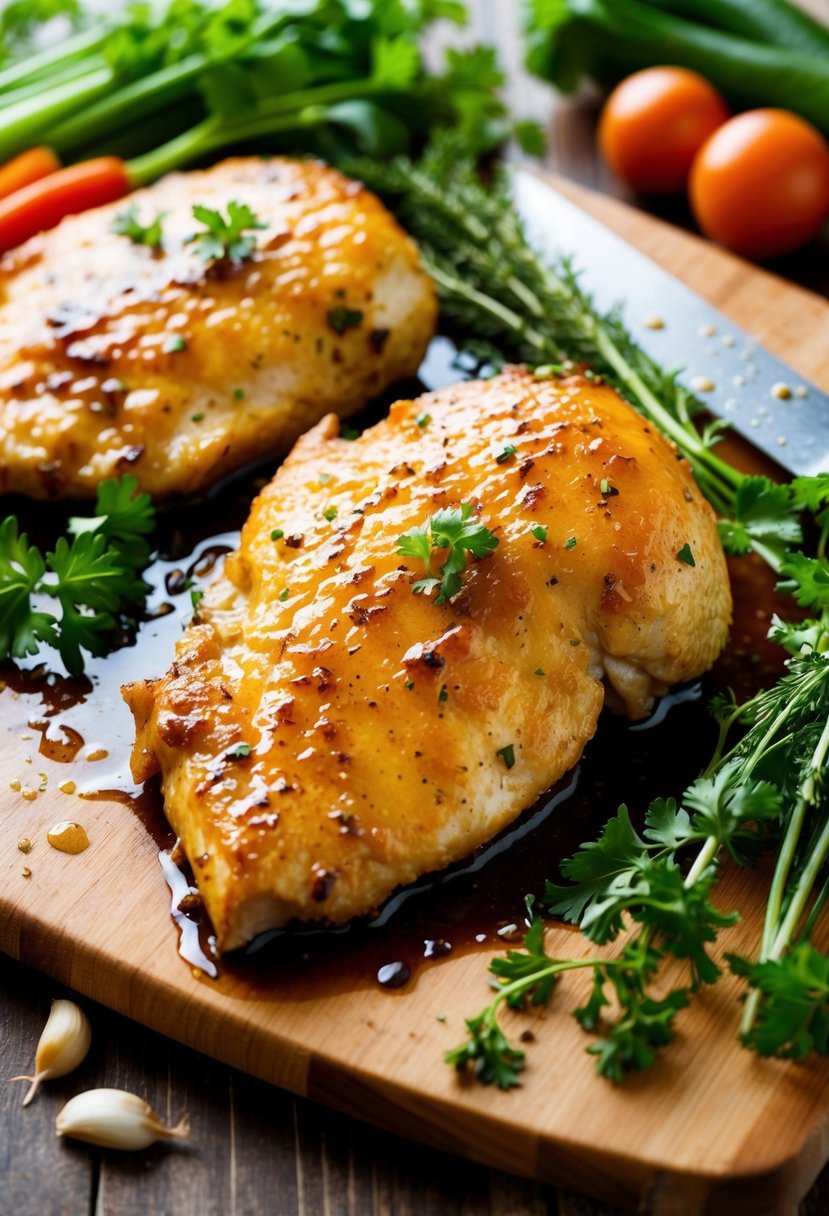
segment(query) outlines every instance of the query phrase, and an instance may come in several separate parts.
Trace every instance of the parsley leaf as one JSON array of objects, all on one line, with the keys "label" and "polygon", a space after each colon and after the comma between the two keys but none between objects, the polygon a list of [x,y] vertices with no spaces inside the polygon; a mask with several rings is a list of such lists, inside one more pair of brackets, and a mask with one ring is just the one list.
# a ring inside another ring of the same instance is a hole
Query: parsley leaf
[{"label": "parsley leaf", "polygon": [[126,210],[116,214],[110,227],[111,231],[116,234],[126,236],[133,244],[144,245],[156,250],[161,249],[163,240],[162,225],[164,213],[158,212],[153,220],[148,224],[142,224],[139,219],[136,204],[132,203]]},{"label": "parsley leaf", "polygon": [[780,585],[781,589],[793,595],[799,606],[823,610],[829,608],[829,562],[824,557],[812,558],[803,553],[796,552],[788,555],[781,567],[781,572],[784,578]]},{"label": "parsley leaf", "polygon": [[268,225],[261,222],[247,204],[232,201],[227,204],[226,218],[221,212],[196,203],[192,209],[194,218],[204,225],[205,231],[192,234],[185,243],[193,243],[196,254],[206,262],[216,262],[224,260],[239,262],[249,259],[255,250],[256,240],[255,235],[244,235],[248,230],[264,230]]},{"label": "parsley leaf", "polygon": [[[61,536],[52,551],[45,556],[18,533],[17,519],[9,516],[0,526],[0,657],[20,657],[37,653],[42,642],[56,647],[71,675],[80,674],[84,668],[83,651],[98,655],[106,652],[109,634],[120,614],[132,614],[143,603],[148,589],[137,575],[149,556],[150,547],[146,537],[154,525],[154,509],[148,494],[137,494],[137,481],[133,476],[101,483],[94,517],[69,520],[71,540]],[[52,596],[60,607],[60,617],[32,608],[33,594]]]},{"label": "parsley leaf", "polygon": [[40,642],[54,644],[56,638],[54,615],[33,610],[31,598],[45,571],[44,559],[36,547],[29,545],[26,534],[18,535],[18,521],[13,517],[7,517],[0,526],[0,655],[21,658],[38,652]]},{"label": "parsley leaf", "polygon": [[330,310],[327,314],[327,321],[338,335],[342,336],[348,328],[354,328],[359,326],[364,318],[364,312],[341,305]]},{"label": "parsley leaf", "polygon": [[718,529],[723,546],[728,553],[743,554],[754,548],[761,547],[781,562],[788,547],[803,541],[799,522],[793,513],[791,489],[787,486],[778,484],[763,476],[745,477],[738,487],[735,497],[733,518],[719,520]]},{"label": "parsley leaf", "polygon": [[[426,568],[427,577],[413,583],[414,594],[429,594],[439,587],[439,593],[434,602],[440,606],[459,592],[462,586],[461,574],[465,567],[468,554],[480,559],[492,553],[500,541],[494,534],[472,517],[472,504],[466,503],[459,508],[441,508],[423,524],[412,529],[397,539],[397,554],[422,560]],[[448,556],[440,567],[440,578],[433,576],[431,564],[433,550],[448,550]]]},{"label": "parsley leaf", "polygon": [[734,954],[726,954],[732,972],[744,978],[760,995],[756,1021],[743,1035],[744,1042],[763,1056],[804,1059],[816,1050],[822,1054],[829,1054],[829,957],[819,951],[807,940],[795,945],[790,953],[778,959],[754,962]]},{"label": "parsley leaf", "polygon": [[549,911],[573,923],[581,922],[586,912],[602,901],[608,892],[618,887],[627,887],[643,861],[642,842],[631,823],[627,806],[622,805],[615,816],[608,820],[597,840],[584,843],[575,855],[560,864],[562,876],[571,880],[572,885],[565,887],[547,881],[544,899]]},{"label": "parsley leaf", "polygon": [[155,527],[155,510],[150,494],[138,491],[138,479],[133,475],[126,475],[120,478],[107,480],[99,486],[94,515],[89,517],[71,517],[68,524],[68,532],[76,537],[88,532],[103,535],[129,566],[139,571],[146,564],[150,555],[150,546],[147,537]]},{"label": "parsley leaf", "polygon": [[55,579],[44,586],[56,598],[63,610],[58,622],[58,650],[70,674],[76,675],[83,671],[82,648],[95,655],[106,653],[106,633],[114,627],[116,614],[125,603],[142,603],[147,588],[120,560],[117,550],[107,547],[107,538],[100,534],[83,533],[69,542],[63,536],[59,539],[53,552],[47,553],[47,564]]}]

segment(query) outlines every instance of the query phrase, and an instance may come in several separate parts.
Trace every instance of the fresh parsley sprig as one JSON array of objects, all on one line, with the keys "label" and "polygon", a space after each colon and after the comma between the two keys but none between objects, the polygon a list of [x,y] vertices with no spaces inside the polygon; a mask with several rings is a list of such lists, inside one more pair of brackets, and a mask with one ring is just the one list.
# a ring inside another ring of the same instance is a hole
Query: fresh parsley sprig
[{"label": "fresh parsley sprig", "polygon": [[[464,503],[458,508],[444,508],[437,511],[423,524],[412,529],[397,539],[397,553],[402,556],[420,559],[425,565],[427,577],[416,581],[412,588],[414,594],[429,594],[438,588],[434,604],[440,606],[462,590],[461,574],[465,568],[468,554],[480,560],[492,553],[498,545],[498,538],[474,517],[472,504]],[[435,550],[448,550],[447,557],[439,568],[440,578],[432,573],[432,555]]]},{"label": "fresh parsley sprig", "polygon": [[134,244],[147,246],[155,250],[160,250],[162,246],[163,236],[162,226],[165,213],[158,212],[148,224],[143,224],[139,218],[136,204],[132,203],[127,209],[116,214],[111,225],[111,231],[116,234],[125,236]]},{"label": "fresh parsley sprig", "polygon": [[[54,549],[44,554],[19,532],[17,518],[8,516],[0,525],[0,658],[24,658],[38,653],[41,645],[54,645],[71,675],[79,675],[84,669],[84,651],[97,656],[106,652],[112,631],[121,615],[133,618],[146,599],[147,587],[138,576],[150,554],[148,535],[154,524],[154,511],[149,495],[137,493],[137,480],[132,475],[101,484],[93,517],[70,518],[68,529],[71,538],[59,537]],[[34,601],[49,596],[59,611],[49,611]]]},{"label": "fresh parsley sprig", "polygon": [[186,243],[193,244],[195,253],[205,262],[214,263],[225,261],[238,263],[251,258],[256,247],[256,237],[252,233],[266,228],[268,224],[261,222],[247,204],[231,200],[227,206],[225,217],[221,212],[196,203],[192,209],[194,218],[204,226],[204,231],[195,233],[188,238]]}]

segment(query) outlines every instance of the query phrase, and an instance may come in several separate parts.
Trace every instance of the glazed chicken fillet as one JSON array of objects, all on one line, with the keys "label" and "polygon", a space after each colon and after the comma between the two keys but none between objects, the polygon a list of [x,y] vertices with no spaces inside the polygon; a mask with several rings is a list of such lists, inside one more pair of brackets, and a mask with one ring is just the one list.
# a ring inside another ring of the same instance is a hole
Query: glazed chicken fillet
[{"label": "glazed chicken fillet", "polygon": [[[0,259],[0,492],[16,491],[40,498],[93,496],[101,480],[130,471],[156,497],[197,492],[253,461],[287,449],[300,433],[334,408],[346,417],[392,382],[417,370],[436,323],[434,286],[421,269],[416,247],[373,194],[317,161],[230,159],[206,171],[171,175],[125,200],[72,217]],[[247,204],[262,224],[250,261],[205,263],[187,238],[201,230],[192,213],[194,203],[225,213],[231,200]],[[160,252],[111,231],[113,219],[131,203],[143,224],[162,214],[163,248]]]},{"label": "glazed chicken fillet", "polygon": [[[168,675],[124,689],[138,727],[132,765],[139,781],[160,771],[167,813],[187,852],[223,950],[294,918],[339,922],[374,909],[396,887],[461,857],[504,827],[576,763],[594,731],[606,693],[632,717],[643,716],[668,685],[694,677],[710,666],[725,642],[731,610],[727,573],[712,513],[674,449],[610,389],[578,377],[542,381],[513,369],[487,382],[468,383],[394,406],[389,417],[354,441],[338,439],[338,421],[330,415],[302,439],[254,504],[240,543],[203,600],[198,620],[185,631]],[[442,508],[467,504],[500,541],[494,554],[466,565],[461,593],[442,607],[411,589],[424,564],[397,554],[397,538]]]}]

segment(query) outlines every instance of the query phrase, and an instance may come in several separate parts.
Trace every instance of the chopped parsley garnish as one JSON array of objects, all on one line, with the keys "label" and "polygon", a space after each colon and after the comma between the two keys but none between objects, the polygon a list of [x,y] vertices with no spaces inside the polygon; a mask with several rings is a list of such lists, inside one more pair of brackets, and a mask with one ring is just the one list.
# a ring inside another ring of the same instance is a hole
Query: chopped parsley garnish
[{"label": "chopped parsley garnish", "polygon": [[501,452],[497,454],[495,458],[497,463],[503,463],[516,454],[517,448],[512,444],[510,443],[505,445]]},{"label": "chopped parsley garnish", "polygon": [[496,751],[496,755],[502,759],[507,770],[510,770],[515,764],[515,758],[514,745],[510,743],[501,748]]},{"label": "chopped parsley garnish", "polygon": [[250,744],[242,742],[225,752],[225,759],[232,760],[247,758],[251,753],[251,748]]},{"label": "chopped parsley garnish", "polygon": [[162,349],[164,353],[175,353],[183,351],[187,349],[187,341],[184,336],[177,334],[168,336],[165,340]]},{"label": "chopped parsley garnish", "polygon": [[[498,545],[498,537],[472,517],[473,505],[466,503],[459,508],[444,508],[439,510],[424,523],[398,538],[397,553],[402,556],[422,559],[428,576],[413,583],[413,594],[429,594],[437,588],[439,593],[433,603],[441,605],[458,593],[462,587],[461,572],[465,569],[468,553],[477,558],[484,558],[490,555]],[[432,554],[434,550],[448,550],[448,556],[440,567],[440,578],[432,574]]]},{"label": "chopped parsley garnish", "polygon": [[325,519],[330,522],[334,520],[338,514],[338,510],[336,506],[332,506],[327,508],[323,513]]},{"label": "chopped parsley garnish", "polygon": [[438,697],[438,703],[444,703],[448,701],[449,697],[448,691],[446,685],[443,685],[440,690]]},{"label": "chopped parsley garnish", "polygon": [[614,487],[611,484],[607,479],[602,479],[600,483],[600,492],[605,497],[618,495],[619,491]]},{"label": "chopped parsley garnish", "polygon": [[531,534],[540,542],[545,542],[547,539],[547,528],[542,525],[537,525],[531,529]]},{"label": "chopped parsley garnish", "polygon": [[224,260],[239,262],[249,259],[253,255],[256,245],[256,237],[245,233],[249,230],[261,230],[268,226],[261,222],[247,204],[231,201],[227,207],[227,215],[200,204],[194,205],[192,209],[194,218],[204,225],[204,231],[195,233],[189,237],[185,243],[192,244],[197,255],[205,262],[216,262]]},{"label": "chopped parsley garnish", "polygon": [[569,550],[574,548],[577,544],[577,539],[575,536],[571,536],[566,540],[564,544],[564,548]]},{"label": "chopped parsley garnish", "polygon": [[273,541],[278,541],[284,537],[284,529],[278,528],[271,531],[270,538]]},{"label": "chopped parsley garnish", "polygon": [[417,415],[415,419],[417,426],[423,429],[431,422],[431,416],[428,412],[422,411]]},{"label": "chopped parsley garnish", "polygon": [[160,249],[163,241],[162,226],[164,213],[159,212],[149,224],[145,225],[139,221],[136,204],[132,203],[126,210],[116,214],[112,222],[110,229],[113,233],[127,237],[133,244],[144,245],[154,249]]},{"label": "chopped parsley garnish", "polygon": [[245,392],[243,388],[238,387],[233,390],[233,396],[235,400],[242,400],[245,396]]},{"label": "chopped parsley garnish", "polygon": [[331,474],[327,472],[319,473],[318,481],[323,485],[327,484],[331,479]]},{"label": "chopped parsley garnish", "polygon": [[289,597],[289,588],[285,587],[279,594],[278,599],[281,602],[285,602]]},{"label": "chopped parsley garnish", "polygon": [[190,594],[191,604],[195,614],[198,610],[199,606],[204,596],[204,591],[198,588],[192,588]]},{"label": "chopped parsley garnish", "polygon": [[196,423],[203,421],[206,415],[202,412],[198,412],[190,416],[192,421]]},{"label": "chopped parsley garnish", "polygon": [[354,441],[360,437],[361,432],[357,429],[353,427],[348,426],[340,429],[340,438],[350,441]]},{"label": "chopped parsley garnish", "polygon": [[327,314],[327,320],[336,333],[342,336],[347,329],[358,327],[362,322],[365,316],[361,310],[347,308],[344,304],[330,310]]},{"label": "chopped parsley garnish", "polygon": [[676,556],[678,560],[692,567],[696,566],[695,559],[689,543],[686,542],[681,549],[677,552]]},{"label": "chopped parsley garnish", "polygon": [[539,667],[540,668],[536,668],[533,674],[536,676],[542,677],[546,675],[545,671]]}]

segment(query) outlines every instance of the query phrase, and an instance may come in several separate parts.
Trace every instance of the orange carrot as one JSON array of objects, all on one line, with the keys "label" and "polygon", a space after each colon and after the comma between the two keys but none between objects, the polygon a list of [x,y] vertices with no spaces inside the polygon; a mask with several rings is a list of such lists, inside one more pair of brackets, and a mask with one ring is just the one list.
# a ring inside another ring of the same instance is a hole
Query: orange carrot
[{"label": "orange carrot", "polygon": [[61,162],[53,151],[46,147],[35,147],[19,155],[0,167],[0,199],[7,197],[16,191],[56,172],[61,166]]},{"label": "orange carrot", "polygon": [[125,162],[118,157],[102,157],[65,168],[19,189],[5,198],[0,198],[0,253],[7,251],[35,234],[53,227],[66,216],[113,201],[130,191],[131,183]]}]

